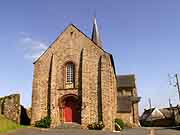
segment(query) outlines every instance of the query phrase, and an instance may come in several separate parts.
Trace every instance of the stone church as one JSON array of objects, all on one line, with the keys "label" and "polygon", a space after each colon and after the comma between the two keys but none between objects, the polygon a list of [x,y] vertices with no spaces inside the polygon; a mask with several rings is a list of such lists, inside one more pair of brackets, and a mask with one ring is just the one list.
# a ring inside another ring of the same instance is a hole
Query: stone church
[{"label": "stone church", "polygon": [[[87,36],[75,26],[71,24],[63,31],[51,45],[34,63],[34,74],[33,78],[32,99],[32,113],[31,124],[35,124],[35,121],[39,120],[47,116],[50,116],[52,120],[51,127],[56,127],[64,123],[79,123],[82,128],[87,128],[87,125],[94,122],[103,121],[105,126],[104,130],[114,130],[114,125],[113,120],[118,117],[121,118],[121,113],[117,111],[118,89],[116,73],[113,59],[112,55],[104,50],[101,41],[97,23],[95,18],[93,24],[92,37],[90,38]],[[137,123],[138,114],[137,110],[133,117],[136,119],[133,123]],[[131,112],[127,112],[129,115]],[[135,104],[139,103],[137,101]],[[138,110],[138,107],[135,108]]]}]

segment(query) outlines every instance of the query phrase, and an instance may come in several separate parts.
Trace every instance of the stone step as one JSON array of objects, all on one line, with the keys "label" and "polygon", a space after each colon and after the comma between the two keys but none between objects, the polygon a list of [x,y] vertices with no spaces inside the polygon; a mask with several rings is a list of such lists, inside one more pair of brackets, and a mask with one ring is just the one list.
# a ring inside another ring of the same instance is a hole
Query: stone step
[{"label": "stone step", "polygon": [[61,129],[80,129],[81,127],[81,125],[77,123],[64,123],[60,125],[56,128]]}]

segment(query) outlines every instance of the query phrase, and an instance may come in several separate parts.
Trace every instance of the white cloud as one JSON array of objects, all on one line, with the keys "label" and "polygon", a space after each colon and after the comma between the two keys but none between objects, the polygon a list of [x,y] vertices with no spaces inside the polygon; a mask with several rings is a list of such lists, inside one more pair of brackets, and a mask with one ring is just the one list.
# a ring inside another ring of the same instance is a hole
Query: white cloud
[{"label": "white cloud", "polygon": [[29,37],[24,37],[22,40],[23,44],[24,43],[32,42],[32,39]]},{"label": "white cloud", "polygon": [[18,43],[21,48],[23,48],[25,55],[24,53],[24,57],[28,59],[35,60],[48,48],[48,44],[44,42],[34,39],[26,34],[27,33],[23,33],[23,35],[22,33]]}]

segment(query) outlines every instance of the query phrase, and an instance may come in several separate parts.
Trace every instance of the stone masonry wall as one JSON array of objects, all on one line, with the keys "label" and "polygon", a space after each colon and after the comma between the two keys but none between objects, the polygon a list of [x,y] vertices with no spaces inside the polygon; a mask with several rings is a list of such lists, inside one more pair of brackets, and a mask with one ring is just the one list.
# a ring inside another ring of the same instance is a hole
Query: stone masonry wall
[{"label": "stone masonry wall", "polygon": [[32,111],[31,124],[35,124],[35,121],[37,121],[44,117],[46,117],[48,113],[48,102],[47,104],[48,98],[48,93],[49,83],[47,82],[51,81],[49,79],[51,58],[52,58],[51,50],[48,51],[48,52],[44,54],[43,60],[41,60],[37,63],[35,64],[34,69],[33,83],[32,92]]},{"label": "stone masonry wall", "polygon": [[116,105],[116,90],[117,92],[116,83],[116,78],[114,73],[113,66],[112,66],[109,54],[104,54],[102,58],[102,66],[101,70],[102,74],[102,104],[103,120],[105,125],[105,129],[108,130],[114,130],[114,125],[113,120],[115,119]]},{"label": "stone masonry wall", "polygon": [[3,97],[0,98],[0,114],[4,115],[7,118],[16,122],[16,123],[20,123],[20,115],[21,111],[20,100],[20,95],[18,94],[14,94],[12,95],[11,95]]}]

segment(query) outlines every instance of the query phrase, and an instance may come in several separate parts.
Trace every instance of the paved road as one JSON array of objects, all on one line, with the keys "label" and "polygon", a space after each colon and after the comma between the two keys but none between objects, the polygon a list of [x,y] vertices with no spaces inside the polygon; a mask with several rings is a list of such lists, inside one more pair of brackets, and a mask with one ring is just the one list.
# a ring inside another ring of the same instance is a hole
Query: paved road
[{"label": "paved road", "polygon": [[[152,128],[139,128],[137,129],[126,129],[121,132],[122,134],[123,135],[151,135],[150,132],[152,133],[153,131],[149,131],[152,130]],[[157,127],[159,128],[155,127],[157,128],[153,128],[154,131],[154,135],[180,135],[180,129],[176,128],[178,129],[173,128],[175,129],[171,128],[163,128]]]},{"label": "paved road", "polygon": [[[150,135],[149,132],[150,128],[146,128],[128,129],[124,129],[122,132],[118,133],[109,132],[101,131],[94,131],[75,129],[47,129],[43,130],[34,128],[25,128],[23,129],[18,129],[17,131],[10,133],[7,134],[10,135]],[[155,128],[155,135],[180,135],[180,129],[176,129],[160,128]]]}]

